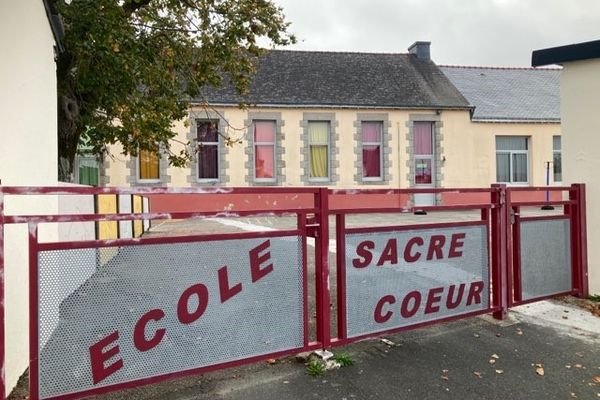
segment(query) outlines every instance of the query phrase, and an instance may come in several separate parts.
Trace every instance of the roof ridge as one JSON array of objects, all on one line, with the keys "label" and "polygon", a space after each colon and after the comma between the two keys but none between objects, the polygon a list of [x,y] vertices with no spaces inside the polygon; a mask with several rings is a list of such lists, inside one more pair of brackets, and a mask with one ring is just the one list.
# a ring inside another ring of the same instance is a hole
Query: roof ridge
[{"label": "roof ridge", "polygon": [[553,67],[545,67],[541,68],[535,67],[526,67],[504,66],[488,66],[466,65],[455,65],[437,64],[438,67],[443,68],[470,69],[480,69],[503,70],[521,70],[544,71],[559,71],[563,68]]},{"label": "roof ridge", "polygon": [[335,54],[355,54],[378,55],[408,55],[411,53],[405,52],[374,52],[348,51],[326,50],[311,50],[289,49],[267,49],[267,51],[282,52],[305,53],[312,53]]}]

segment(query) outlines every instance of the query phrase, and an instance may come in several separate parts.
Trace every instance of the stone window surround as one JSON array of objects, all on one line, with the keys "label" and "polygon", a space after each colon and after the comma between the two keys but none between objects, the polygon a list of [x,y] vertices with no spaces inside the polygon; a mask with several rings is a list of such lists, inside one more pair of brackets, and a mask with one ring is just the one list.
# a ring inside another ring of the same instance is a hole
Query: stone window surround
[{"label": "stone window surround", "polygon": [[[336,157],[340,154],[338,145],[339,139],[339,135],[337,131],[339,124],[335,117],[335,113],[319,112],[303,112],[303,118],[300,122],[301,132],[301,144],[302,142],[301,154],[303,155],[300,167],[303,172],[301,178],[302,183],[306,185],[313,185],[317,186],[328,185],[333,185],[340,180],[337,173],[339,166],[339,162]],[[329,140],[329,180],[310,180],[309,148],[308,126],[309,122],[329,122],[330,131]]]},{"label": "stone window surround", "polygon": [[159,179],[155,179],[143,180],[139,179],[139,164],[137,156],[130,156],[126,163],[126,167],[129,171],[129,175],[126,178],[126,182],[130,184],[130,186],[140,187],[163,186],[167,186],[167,184],[171,182],[171,177],[168,173],[168,166],[169,168],[168,158],[162,148],[159,152],[160,159],[159,160]]},{"label": "stone window surround", "polygon": [[[415,187],[414,177],[415,173],[414,162],[415,161],[413,144],[414,132],[413,130],[414,122],[429,122],[433,123],[434,154],[434,162],[433,187],[442,187],[444,177],[442,171],[443,135],[441,131],[443,124],[441,120],[441,115],[437,114],[409,114],[409,119],[406,123],[408,130],[406,136],[408,146],[405,153],[409,155],[406,162],[407,172],[408,170],[407,179],[410,187]],[[442,199],[439,193],[436,197],[436,203]]]},{"label": "stone window surround", "polygon": [[[194,150],[190,163],[190,173],[186,179],[188,184],[192,186],[205,186],[212,185],[216,186],[226,184],[230,181],[227,171],[229,167],[229,163],[226,159],[230,149],[223,142],[223,138],[219,135],[218,163],[219,177],[217,180],[209,179],[198,179],[198,171],[197,154]],[[223,132],[223,127],[229,126],[224,111],[220,110],[192,110],[189,115],[190,121],[190,128],[188,132],[187,138],[192,148],[195,149],[197,145],[197,120],[214,120],[218,121],[219,132]]]},{"label": "stone window surround", "polygon": [[[285,166],[284,156],[285,152],[285,148],[283,145],[285,138],[281,128],[286,124],[282,119],[282,112],[260,112],[248,112],[247,119],[244,124],[247,128],[247,144],[245,151],[247,158],[245,165],[247,173],[245,176],[245,182],[251,185],[260,186],[268,186],[281,185],[285,183],[285,176],[283,170]],[[255,179],[254,160],[254,121],[275,121],[275,164],[274,169],[275,175],[273,181],[258,181]]]},{"label": "stone window surround", "polygon": [[[374,185],[389,184],[392,178],[390,171],[392,166],[390,158],[391,146],[391,133],[390,135],[391,124],[388,113],[357,113],[357,119],[354,123],[355,130],[354,139],[356,144],[355,149],[356,159],[355,163],[356,173],[354,177],[355,182],[366,185]],[[362,121],[369,122],[382,122],[382,136],[381,179],[371,179],[365,180],[362,175],[363,171],[362,158]]]}]

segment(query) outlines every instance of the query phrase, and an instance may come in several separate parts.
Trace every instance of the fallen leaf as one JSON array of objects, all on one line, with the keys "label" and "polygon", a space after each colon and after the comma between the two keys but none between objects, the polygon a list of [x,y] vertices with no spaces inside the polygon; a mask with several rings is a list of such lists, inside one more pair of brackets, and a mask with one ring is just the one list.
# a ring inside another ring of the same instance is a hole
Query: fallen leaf
[{"label": "fallen leaf", "polygon": [[540,366],[541,367],[536,367],[536,374],[541,375],[539,376],[544,376],[545,374],[544,368]]},{"label": "fallen leaf", "polygon": [[479,378],[482,378],[482,373],[477,371],[472,372]]},{"label": "fallen leaf", "polygon": [[277,360],[275,359],[269,359],[268,358],[267,363],[272,365],[277,363]]},{"label": "fallen leaf", "polygon": [[571,368],[571,365],[565,365],[566,368],[569,369]]},{"label": "fallen leaf", "polygon": [[580,357],[583,357],[584,355],[584,353],[582,352],[576,352],[575,354]]},{"label": "fallen leaf", "polygon": [[494,371],[498,374],[503,374],[504,371],[500,369],[497,369]]},{"label": "fallen leaf", "polygon": [[600,376],[594,376],[592,379],[593,382],[598,383],[600,384]]},{"label": "fallen leaf", "polygon": [[572,392],[570,394],[572,398],[577,398],[576,394]]},{"label": "fallen leaf", "polygon": [[495,364],[496,360],[494,359],[490,359],[489,362],[491,364]]},{"label": "fallen leaf", "polygon": [[502,334],[498,333],[497,332],[496,337],[501,337],[501,335]]},{"label": "fallen leaf", "polygon": [[575,364],[574,367],[577,368],[581,369],[583,366],[580,364]]},{"label": "fallen leaf", "polygon": [[523,334],[522,330],[518,329],[516,333],[518,334],[516,335],[523,335]]},{"label": "fallen leaf", "polygon": [[499,356],[497,354],[493,354],[491,357],[495,359],[499,359]]},{"label": "fallen leaf", "polygon": [[441,371],[445,374],[447,374],[449,371],[450,370],[444,369]]},{"label": "fallen leaf", "polygon": [[474,336],[475,338],[479,338],[481,336],[479,334],[475,333]]},{"label": "fallen leaf", "polygon": [[395,343],[390,340],[386,339],[387,338],[383,338],[381,339],[380,340],[380,341],[389,346],[395,346]]},{"label": "fallen leaf", "polygon": [[442,379],[447,381],[450,379],[446,376],[441,376]]}]

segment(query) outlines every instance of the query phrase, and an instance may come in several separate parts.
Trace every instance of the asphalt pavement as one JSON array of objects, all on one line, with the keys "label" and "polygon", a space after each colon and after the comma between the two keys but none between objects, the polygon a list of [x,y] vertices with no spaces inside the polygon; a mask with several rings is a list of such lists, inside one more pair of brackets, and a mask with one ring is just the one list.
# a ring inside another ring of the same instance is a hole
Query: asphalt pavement
[{"label": "asphalt pavement", "polygon": [[387,344],[379,339],[373,339],[335,349],[335,353],[346,352],[353,361],[353,365],[325,372],[322,376],[313,377],[308,374],[304,364],[291,357],[273,363],[266,362],[168,381],[163,383],[95,397],[96,400],[163,400],[192,400],[217,399],[238,400],[321,399],[325,400],[378,399],[600,399],[600,334],[594,317],[567,305],[555,302],[548,305],[556,313],[563,313],[564,322],[578,314],[593,324],[577,321],[569,326],[546,319],[544,310],[513,314],[509,321],[499,323],[488,318],[474,318],[386,336],[391,343]]}]

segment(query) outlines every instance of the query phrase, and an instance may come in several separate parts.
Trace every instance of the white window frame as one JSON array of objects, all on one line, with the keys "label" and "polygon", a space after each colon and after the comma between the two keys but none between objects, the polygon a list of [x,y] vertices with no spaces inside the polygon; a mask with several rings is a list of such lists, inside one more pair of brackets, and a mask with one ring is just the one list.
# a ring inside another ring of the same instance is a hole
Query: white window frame
[{"label": "white window frame", "polygon": [[[553,135],[552,142],[552,156],[553,154],[552,163],[552,174],[553,182],[558,185],[562,185],[562,178],[559,182],[555,180],[554,167],[554,154],[558,154],[561,160],[561,179],[562,177],[562,136],[560,135]],[[561,148],[557,151],[554,147],[554,137],[558,137],[560,140]]]},{"label": "white window frame", "polygon": [[[516,137],[525,138],[526,140],[527,150],[500,150],[496,149],[496,154],[509,154],[509,173],[510,181],[507,182],[499,181],[496,183],[503,183],[512,186],[528,186],[530,181],[530,170],[529,157],[530,141],[530,137],[526,136],[514,136]],[[527,174],[527,180],[523,182],[513,182],[513,154],[525,154],[526,158]],[[508,135],[498,135],[495,137],[505,137]],[[496,162],[496,169],[498,168],[497,161]],[[496,170],[496,176],[498,175]]]},{"label": "white window frame", "polygon": [[[308,178],[309,182],[330,182],[331,178],[331,131],[331,122],[328,120],[308,120],[308,131],[310,131],[310,123],[326,123],[328,128],[327,137],[327,141],[324,143],[312,143],[310,139],[310,133],[308,136]],[[327,177],[310,177],[311,165],[311,159],[312,155],[311,148],[313,146],[320,146],[327,145],[326,155],[327,153]]]},{"label": "white window frame", "polygon": [[[198,147],[197,159],[196,166],[196,176],[197,182],[204,183],[215,183],[220,181],[221,151],[221,143],[220,136],[218,132],[219,126],[219,120],[213,119],[196,119],[196,143]],[[200,170],[201,166],[200,159],[199,150],[201,146],[217,146],[217,164],[216,168],[217,176],[216,178],[200,178]],[[217,142],[208,142],[200,141],[198,137],[198,126],[203,123],[212,123],[216,124],[217,134]]]},{"label": "white window frame", "polygon": [[[379,167],[380,175],[377,177],[364,177],[364,160],[363,158],[363,165],[359,166],[362,170],[361,172],[362,180],[366,182],[372,182],[383,181],[384,174],[383,171],[383,154],[384,150],[383,143],[383,121],[375,121],[369,120],[367,121],[361,121],[361,157],[364,157],[364,146],[373,146],[377,145],[380,149],[379,160]],[[378,124],[379,128],[379,142],[365,142],[362,140],[363,136],[362,125],[364,123],[374,123]]]},{"label": "white window frame", "polygon": [[162,155],[159,150],[158,157],[158,176],[160,176],[156,179],[142,179],[140,175],[141,173],[140,163],[141,161],[140,152],[144,150],[138,149],[138,155],[136,158],[136,178],[138,183],[142,183],[146,184],[153,183],[158,183],[162,182],[161,175],[161,161]]},{"label": "white window frame", "polygon": [[[277,149],[276,145],[277,141],[277,120],[260,119],[256,119],[252,121],[253,127],[252,133],[253,137],[253,150],[252,148],[253,156],[253,163],[252,165],[254,182],[261,183],[275,183],[277,180]],[[273,147],[273,178],[258,178],[256,175],[256,150],[257,146],[266,146],[269,145]],[[274,134],[272,142],[262,142],[256,141],[256,122],[268,122],[273,124],[273,132]]]}]

